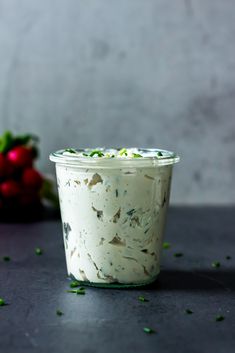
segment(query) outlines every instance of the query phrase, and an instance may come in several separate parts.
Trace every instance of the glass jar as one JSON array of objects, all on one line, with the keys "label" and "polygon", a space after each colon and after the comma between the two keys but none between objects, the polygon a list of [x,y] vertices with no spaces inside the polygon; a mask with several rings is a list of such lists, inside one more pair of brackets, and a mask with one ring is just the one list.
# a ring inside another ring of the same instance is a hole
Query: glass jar
[{"label": "glass jar", "polygon": [[69,276],[85,285],[91,285],[105,287],[125,287],[145,285],[155,281],[160,271],[160,258],[163,240],[163,235],[169,199],[173,164],[179,161],[179,157],[172,152],[155,149],[137,149],[143,154],[143,158],[111,158],[87,157],[89,148],[72,153],[65,153],[65,150],[58,151],[50,155],[50,160],[56,163],[56,171],[64,240],[67,268]]}]

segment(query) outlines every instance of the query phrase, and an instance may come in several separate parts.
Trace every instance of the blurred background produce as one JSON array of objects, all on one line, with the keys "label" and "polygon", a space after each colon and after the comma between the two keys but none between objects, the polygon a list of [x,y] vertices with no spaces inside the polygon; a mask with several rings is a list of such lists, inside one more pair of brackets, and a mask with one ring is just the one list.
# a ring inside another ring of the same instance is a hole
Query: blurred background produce
[{"label": "blurred background produce", "polygon": [[58,201],[53,189],[53,182],[40,173],[35,166],[35,162],[39,155],[39,147],[38,149],[39,138],[32,134],[15,135],[9,131],[5,131],[0,138],[0,220],[5,221],[22,221],[38,219],[42,216],[45,206],[49,204],[55,208],[58,208]]}]

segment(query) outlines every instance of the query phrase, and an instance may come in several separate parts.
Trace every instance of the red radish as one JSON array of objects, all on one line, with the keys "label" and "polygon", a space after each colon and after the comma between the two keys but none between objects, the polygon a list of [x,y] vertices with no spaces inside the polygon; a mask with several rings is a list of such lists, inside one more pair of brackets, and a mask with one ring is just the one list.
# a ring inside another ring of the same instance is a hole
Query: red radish
[{"label": "red radish", "polygon": [[39,172],[33,168],[28,168],[23,171],[22,178],[23,185],[28,188],[31,189],[39,190],[41,187],[43,182],[43,178]]},{"label": "red radish", "polygon": [[4,155],[1,152],[0,154],[0,177],[4,177],[7,173],[8,167],[8,162]]},{"label": "red radish", "polygon": [[14,170],[13,166],[11,164],[7,159],[1,152],[0,154],[0,178],[2,177],[6,177],[12,175]]},{"label": "red radish", "polygon": [[22,206],[26,206],[38,204],[40,202],[40,198],[38,193],[33,190],[29,191],[25,190],[21,195],[19,201]]},{"label": "red radish", "polygon": [[0,192],[4,198],[10,198],[15,197],[19,195],[21,190],[19,183],[13,180],[8,180],[1,183],[0,188]]},{"label": "red radish", "polygon": [[17,146],[8,152],[7,155],[8,160],[15,166],[18,167],[22,167],[31,166],[33,157],[32,156],[32,150],[29,148],[22,146]]}]

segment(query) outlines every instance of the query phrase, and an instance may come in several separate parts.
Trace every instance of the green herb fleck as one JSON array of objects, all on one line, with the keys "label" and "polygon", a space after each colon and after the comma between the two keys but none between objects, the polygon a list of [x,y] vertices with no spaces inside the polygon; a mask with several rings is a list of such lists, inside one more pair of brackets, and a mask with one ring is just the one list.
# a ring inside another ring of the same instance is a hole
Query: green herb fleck
[{"label": "green herb fleck", "polygon": [[134,158],[142,158],[142,155],[135,153],[133,153],[132,156]]},{"label": "green herb fleck", "polygon": [[140,296],[138,297],[139,301],[143,302],[147,302],[150,301],[143,296]]},{"label": "green herb fleck", "polygon": [[35,254],[38,255],[42,255],[43,252],[42,249],[37,247],[36,249],[35,247]]},{"label": "green herb fleck", "polygon": [[73,290],[67,290],[68,293],[73,293],[79,295],[85,295],[85,289],[83,288],[79,288],[81,289]]},{"label": "green herb fleck", "polygon": [[56,313],[58,316],[62,316],[63,314],[63,312],[58,309],[57,311],[56,309]]},{"label": "green herb fleck", "polygon": [[119,152],[120,157],[121,156],[123,155],[127,156],[127,149],[126,148],[122,148]]},{"label": "green herb fleck", "polygon": [[76,153],[76,150],[72,148],[68,148],[64,150],[66,151],[64,152],[75,153]]},{"label": "green herb fleck", "polygon": [[70,288],[75,288],[79,286],[80,286],[80,282],[79,282],[75,280],[76,281],[72,281],[70,284]]},{"label": "green herb fleck", "polygon": [[0,299],[0,306],[2,306],[6,305],[5,301],[1,298]]},{"label": "green herb fleck", "polygon": [[193,311],[191,309],[187,309],[186,308],[185,313],[189,314],[193,314]]},{"label": "green herb fleck", "polygon": [[9,131],[5,131],[3,135],[1,136],[0,137],[0,153],[4,153],[4,154],[8,152],[12,147],[14,143],[14,139],[12,133]]},{"label": "green herb fleck", "polygon": [[143,330],[144,332],[150,334],[156,332],[154,330],[148,327],[144,327]]},{"label": "green herb fleck", "polygon": [[87,157],[89,155],[86,153],[82,153],[82,155]]},{"label": "green herb fleck", "polygon": [[231,259],[231,256],[227,255],[229,256],[226,256],[226,259],[229,260]]},{"label": "green herb fleck", "polygon": [[96,155],[99,157],[103,157],[104,156],[103,152],[102,152],[99,150],[94,150],[90,153],[90,157],[92,157]]},{"label": "green herb fleck", "polygon": [[215,321],[220,322],[218,321],[222,321],[226,318],[225,317],[221,315],[217,315],[215,318]]},{"label": "green herb fleck", "polygon": [[115,190],[116,197],[118,197],[118,189]]},{"label": "green herb fleck", "polygon": [[211,264],[213,268],[219,268],[220,266],[220,262],[218,261],[213,261],[215,262],[211,262],[213,263]]},{"label": "green herb fleck", "polygon": [[163,245],[163,249],[169,249],[171,245],[170,244],[169,242],[164,242]]},{"label": "green herb fleck", "polygon": [[129,210],[128,212],[126,212],[128,216],[132,216],[133,214],[134,212],[135,214],[135,209],[133,209]]},{"label": "green herb fleck", "polygon": [[114,153],[112,156],[111,154],[111,158],[115,158],[115,157]]},{"label": "green herb fleck", "polygon": [[9,256],[4,256],[3,259],[3,261],[8,262],[11,260]]},{"label": "green herb fleck", "polygon": [[159,151],[157,153],[157,157],[159,157],[163,156],[163,153]]},{"label": "green herb fleck", "polygon": [[174,256],[177,257],[182,257],[183,255],[183,253],[179,252],[177,253],[175,253]]},{"label": "green herb fleck", "polygon": [[149,231],[150,227],[148,228],[144,231],[145,234]]}]

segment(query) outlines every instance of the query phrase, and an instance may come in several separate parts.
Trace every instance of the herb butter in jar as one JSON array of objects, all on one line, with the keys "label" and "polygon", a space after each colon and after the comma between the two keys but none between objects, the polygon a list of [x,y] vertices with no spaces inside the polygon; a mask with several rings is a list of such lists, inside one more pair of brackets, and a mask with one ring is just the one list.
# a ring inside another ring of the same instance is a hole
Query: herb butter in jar
[{"label": "herb butter in jar", "polygon": [[163,240],[163,235],[169,199],[173,164],[179,161],[179,157],[173,153],[165,150],[128,148],[116,149],[103,149],[71,149],[61,150],[51,154],[49,159],[56,163],[56,170],[62,222],[67,268],[69,276],[88,285],[107,287],[124,287],[145,285],[154,281],[160,272],[160,258]]}]

